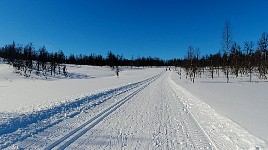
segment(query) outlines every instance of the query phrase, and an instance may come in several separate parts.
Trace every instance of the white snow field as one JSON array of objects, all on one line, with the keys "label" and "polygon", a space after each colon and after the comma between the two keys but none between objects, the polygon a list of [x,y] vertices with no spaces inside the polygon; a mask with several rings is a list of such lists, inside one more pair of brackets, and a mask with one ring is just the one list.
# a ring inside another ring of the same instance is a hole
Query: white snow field
[{"label": "white snow field", "polygon": [[230,119],[234,122],[238,124],[252,134],[257,136],[262,139],[268,144],[268,116],[267,118],[268,110],[268,84],[267,80],[260,80],[254,76],[252,84],[249,81],[249,77],[238,77],[238,78],[231,76],[229,83],[227,85],[225,75],[213,75],[216,77],[212,80],[209,76],[200,78],[198,76],[193,84],[190,80],[186,80],[184,76],[182,80],[179,79],[179,75],[175,75],[171,77],[173,77],[175,82],[180,85],[186,90],[190,91],[192,95],[194,95],[196,99],[198,99],[204,102],[214,109],[218,113]]},{"label": "white snow field", "polygon": [[19,112],[26,111],[31,111],[34,109],[41,109],[44,107],[49,107],[65,101],[70,101],[75,100],[82,97],[108,89],[113,88],[144,79],[152,76],[156,74],[160,71],[165,70],[162,68],[148,68],[144,69],[140,68],[123,68],[119,79],[115,75],[115,71],[109,67],[83,66],[67,65],[68,79],[61,75],[57,76],[49,76],[49,72],[46,76],[36,76],[33,72],[31,78],[26,78],[14,72],[13,67],[5,64],[0,64],[0,111],[4,111],[7,112],[15,110]]},{"label": "white snow field", "polygon": [[[238,149],[267,149],[267,140],[257,133],[257,128],[266,126],[261,124],[250,131],[236,116],[247,117],[242,114],[233,110],[231,101],[227,100],[220,109],[217,105],[218,99],[224,99],[218,95],[205,90],[211,90],[210,84],[199,81],[195,85],[184,79],[180,79],[177,73],[173,71],[165,71],[165,68],[123,68],[119,77],[116,77],[114,71],[107,67],[79,66],[68,66],[69,77],[65,78],[60,76],[43,77],[35,76],[28,78],[12,73],[12,68],[4,64],[0,64],[0,137],[0,149],[116,149]],[[267,123],[265,119],[260,119],[256,124]],[[258,117],[258,112],[252,112],[252,117]],[[257,110],[246,106],[248,112]],[[246,103],[254,104],[254,100]],[[264,106],[268,102],[262,101]],[[234,103],[238,108],[240,104]],[[265,86],[265,82],[259,85]],[[202,84],[207,85],[202,88]],[[203,89],[198,90],[198,86]]]}]

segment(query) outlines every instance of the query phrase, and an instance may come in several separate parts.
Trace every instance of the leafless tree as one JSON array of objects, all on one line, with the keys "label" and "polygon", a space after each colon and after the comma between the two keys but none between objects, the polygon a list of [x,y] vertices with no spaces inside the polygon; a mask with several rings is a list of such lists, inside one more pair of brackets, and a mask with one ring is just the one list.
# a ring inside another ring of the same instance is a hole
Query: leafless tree
[{"label": "leafless tree", "polygon": [[222,47],[224,58],[223,62],[224,64],[223,68],[227,78],[227,84],[229,81],[229,58],[230,50],[232,42],[231,27],[230,22],[227,21],[224,26],[223,34],[222,39]]},{"label": "leafless tree", "polygon": [[250,82],[252,82],[252,69],[253,71],[252,57],[254,44],[251,40],[250,42],[245,42],[244,46],[244,50],[246,55],[245,64],[246,64],[245,66],[247,71],[248,71],[250,78]]},{"label": "leafless tree", "polygon": [[258,52],[259,50],[262,56],[262,60],[263,60],[261,65],[263,69],[262,71],[264,72],[261,74],[265,75],[262,77],[266,78],[268,64],[267,66],[267,61],[268,45],[268,32],[267,34],[266,32],[262,34],[261,38],[258,43]]}]

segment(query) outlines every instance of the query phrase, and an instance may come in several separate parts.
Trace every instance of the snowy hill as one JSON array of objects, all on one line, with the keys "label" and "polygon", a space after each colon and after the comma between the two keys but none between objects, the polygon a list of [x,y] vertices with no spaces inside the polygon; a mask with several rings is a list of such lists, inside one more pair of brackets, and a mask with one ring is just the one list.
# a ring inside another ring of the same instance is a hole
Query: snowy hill
[{"label": "snowy hill", "polygon": [[14,72],[13,67],[0,62],[0,129],[0,149],[122,149],[240,149],[267,149],[268,138],[267,119],[265,115],[267,111],[267,86],[265,82],[259,83],[249,83],[242,80],[232,80],[227,84],[222,77],[212,80],[208,78],[199,78],[193,83],[183,77],[182,80],[176,71],[170,71],[163,68],[134,68],[126,67],[120,68],[119,78],[115,75],[115,71],[108,67],[67,65],[68,76],[57,75],[53,76],[41,76],[33,75],[27,78]]},{"label": "snowy hill", "polygon": [[4,111],[8,112],[13,111],[30,111],[44,107],[48,107],[57,103],[61,102],[74,100],[88,95],[96,92],[130,83],[141,80],[147,77],[149,77],[163,69],[164,68],[127,68],[121,68],[120,77],[116,77],[115,71],[108,67],[89,66],[85,66],[67,65],[68,78],[62,75],[58,76],[38,76],[32,73],[31,77],[27,78],[16,73],[15,74],[12,66],[2,63],[0,65],[0,84],[1,89],[0,100],[1,100],[0,111]]}]

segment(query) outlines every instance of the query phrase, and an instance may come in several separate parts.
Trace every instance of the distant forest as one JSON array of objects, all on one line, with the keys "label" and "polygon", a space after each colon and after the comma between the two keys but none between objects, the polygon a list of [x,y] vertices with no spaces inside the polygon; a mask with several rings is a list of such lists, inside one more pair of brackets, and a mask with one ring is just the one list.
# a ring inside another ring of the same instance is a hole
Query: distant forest
[{"label": "distant forest", "polygon": [[209,76],[213,79],[215,75],[219,76],[220,72],[224,74],[228,84],[229,80],[229,76],[233,75],[237,78],[239,75],[245,77],[249,77],[249,81],[252,82],[252,76],[256,76],[260,79],[267,79],[268,67],[268,60],[267,56],[268,52],[268,33],[264,32],[261,36],[256,43],[250,41],[244,42],[244,46],[241,46],[236,42],[232,39],[231,28],[230,23],[226,22],[223,30],[222,37],[222,50],[215,54],[209,54],[201,56],[199,49],[195,49],[191,46],[189,46],[188,51],[186,57],[178,62],[177,66],[184,68],[186,75],[186,79],[188,75],[193,82],[198,74],[201,74],[201,72],[209,72]]},{"label": "distant forest", "polygon": [[[34,71],[37,75],[41,73],[47,74],[48,72],[52,75],[58,74],[64,73],[63,74],[67,75],[66,68],[66,64],[86,65],[105,66],[110,66],[111,68],[115,68],[119,66],[143,67],[164,66],[172,66],[171,61],[166,61],[162,59],[158,58],[146,57],[142,57],[134,58],[130,60],[125,58],[121,55],[117,55],[110,51],[108,52],[106,58],[101,55],[90,54],[88,55],[81,55],[83,54],[77,55],[71,54],[67,57],[62,50],[55,52],[48,52],[45,46],[41,47],[37,50],[35,50],[35,47],[30,43],[25,46],[20,45],[14,42],[6,45],[0,49],[0,57],[4,59],[7,63],[13,65],[14,68],[19,72],[23,71],[23,75],[27,77]],[[180,61],[178,60],[171,60],[174,61]]]},{"label": "distant forest", "polygon": [[[227,21],[223,29],[222,40],[222,50],[215,54],[201,55],[199,49],[195,49],[193,46],[189,46],[187,53],[185,58],[165,60],[160,58],[142,57],[127,59],[120,55],[117,55],[110,51],[108,52],[106,57],[99,55],[92,54],[86,55],[77,55],[71,54],[67,57],[61,50],[57,52],[48,52],[45,46],[39,48],[38,50],[30,43],[25,46],[23,46],[14,42],[6,45],[0,49],[0,57],[13,66],[17,70],[23,71],[25,76],[29,76],[34,69],[37,75],[42,72],[53,74],[59,73],[67,74],[66,69],[66,64],[88,65],[103,66],[109,66],[113,68],[120,66],[142,67],[165,66],[174,66],[183,68],[186,73],[186,77],[189,76],[193,82],[195,77],[202,72],[206,71],[210,73],[210,77],[213,79],[220,71],[224,73],[228,83],[229,81],[229,75],[235,75],[237,78],[239,74],[244,75],[249,77],[251,82],[252,73],[257,73],[260,79],[267,79],[268,67],[268,60],[267,56],[268,52],[268,33],[264,32],[256,43],[251,41],[245,42],[243,46],[241,46],[232,40],[231,27]],[[181,74],[180,70],[179,74]]]}]

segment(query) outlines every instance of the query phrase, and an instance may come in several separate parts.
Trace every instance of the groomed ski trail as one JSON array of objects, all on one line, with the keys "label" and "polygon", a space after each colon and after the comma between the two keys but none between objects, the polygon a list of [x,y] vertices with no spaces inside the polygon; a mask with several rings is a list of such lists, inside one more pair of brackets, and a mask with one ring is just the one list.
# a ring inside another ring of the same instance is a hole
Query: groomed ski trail
[{"label": "groomed ski trail", "polygon": [[77,149],[213,149],[213,145],[210,140],[193,118],[189,112],[185,111],[185,107],[183,105],[178,99],[175,92],[172,90],[169,78],[169,73],[165,73],[165,74],[150,84],[129,100],[112,113],[102,119],[102,121],[95,125],[94,128],[86,129],[86,132],[73,139],[67,141],[61,146],[56,148]]},{"label": "groomed ski trail", "polygon": [[82,129],[82,124],[95,117],[97,119],[98,113],[100,117],[103,113],[104,114],[118,105],[120,105],[126,98],[135,94],[140,90],[161,76],[163,72],[152,77],[139,82],[128,84],[127,85],[105,91],[82,98],[78,99],[75,101],[67,102],[54,107],[48,109],[35,112],[28,114],[23,114],[18,116],[14,116],[9,119],[10,113],[2,118],[8,118],[3,121],[4,123],[0,124],[1,131],[0,140],[0,149],[43,149],[55,141],[59,140],[64,135],[68,134],[70,131],[75,130],[80,127]]},{"label": "groomed ski trail", "polygon": [[[216,113],[209,110],[199,110],[204,107],[198,107],[198,104],[191,100],[191,95],[184,89],[175,83],[171,77],[172,73],[167,71],[146,80],[124,86],[99,93],[66,105],[65,111],[61,112],[56,109],[52,111],[51,115],[36,123],[30,124],[14,132],[6,133],[3,140],[0,144],[1,148],[12,149],[108,149],[194,149],[242,149],[253,148],[247,146],[252,144],[250,140],[240,138],[235,140],[245,142],[242,144],[236,143],[225,137],[225,130],[215,129],[215,125],[211,127],[211,122],[206,123],[206,115],[215,115],[206,113]],[[218,121],[220,120],[213,120],[212,124]],[[20,134],[24,138],[17,138]],[[219,132],[214,133],[214,129]],[[215,133],[218,133],[218,138]],[[256,149],[260,148],[256,146]]]}]

